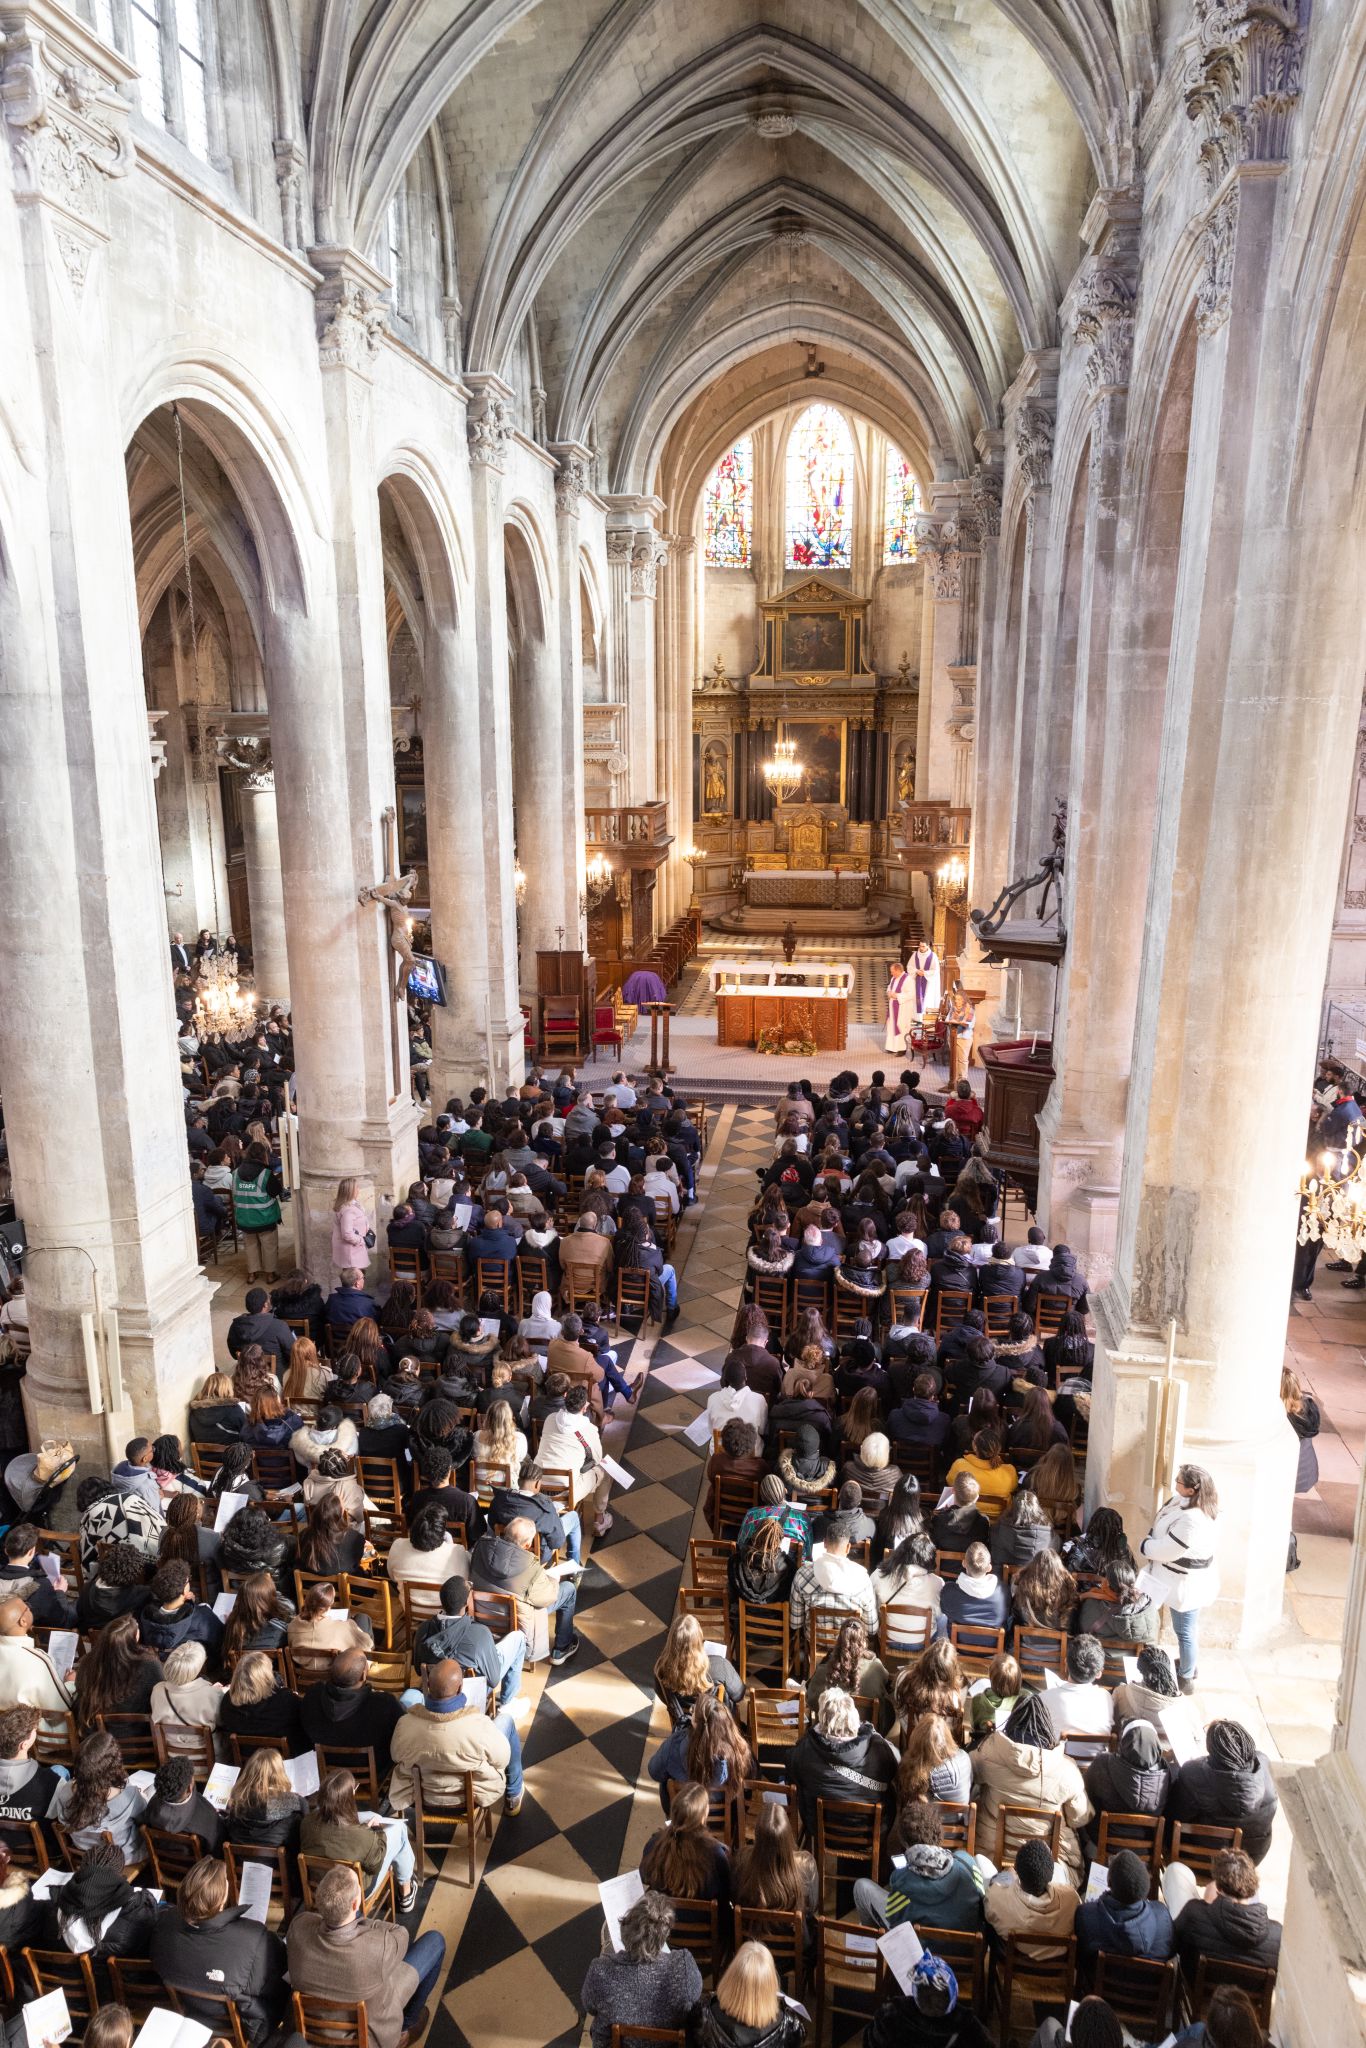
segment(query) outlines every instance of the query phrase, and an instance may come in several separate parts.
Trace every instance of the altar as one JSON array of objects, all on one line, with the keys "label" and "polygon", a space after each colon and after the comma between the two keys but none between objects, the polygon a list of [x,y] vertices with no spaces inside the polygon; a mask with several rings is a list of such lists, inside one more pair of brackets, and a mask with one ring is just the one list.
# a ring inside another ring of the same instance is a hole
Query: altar
[{"label": "altar", "polygon": [[812,1040],[820,1052],[843,1051],[847,1043],[849,997],[855,981],[855,969],[850,963],[803,960],[789,964],[781,960],[717,960],[710,969],[710,984],[716,1003],[718,1045],[754,1047],[765,1032],[778,1034],[779,1038]]},{"label": "altar", "polygon": [[870,884],[869,872],[857,869],[755,868],[746,871],[743,883],[745,903],[750,908],[828,908],[859,911],[865,905]]}]

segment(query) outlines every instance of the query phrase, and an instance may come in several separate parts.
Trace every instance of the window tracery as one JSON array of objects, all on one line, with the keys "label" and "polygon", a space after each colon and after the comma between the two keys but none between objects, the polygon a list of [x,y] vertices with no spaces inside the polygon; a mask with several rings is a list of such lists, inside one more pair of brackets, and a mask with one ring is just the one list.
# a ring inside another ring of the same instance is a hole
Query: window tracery
[{"label": "window tracery", "polygon": [[883,562],[886,567],[916,560],[915,520],[923,513],[918,483],[909,463],[899,448],[889,442],[886,451],[883,534]]},{"label": "window tracery", "polygon": [[721,457],[709,478],[704,493],[705,566],[749,568],[751,561],[753,504],[752,440],[744,435]]}]

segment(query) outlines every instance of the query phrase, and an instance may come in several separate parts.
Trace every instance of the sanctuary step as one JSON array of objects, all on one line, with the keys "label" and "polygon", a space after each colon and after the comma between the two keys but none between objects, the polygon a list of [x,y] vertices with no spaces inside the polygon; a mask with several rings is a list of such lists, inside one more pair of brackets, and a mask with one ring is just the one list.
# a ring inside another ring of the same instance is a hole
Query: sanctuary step
[{"label": "sanctuary step", "polygon": [[876,911],[840,911],[828,908],[741,907],[707,919],[707,930],[755,935],[781,935],[789,920],[801,937],[873,936],[894,933],[899,929],[897,922]]}]

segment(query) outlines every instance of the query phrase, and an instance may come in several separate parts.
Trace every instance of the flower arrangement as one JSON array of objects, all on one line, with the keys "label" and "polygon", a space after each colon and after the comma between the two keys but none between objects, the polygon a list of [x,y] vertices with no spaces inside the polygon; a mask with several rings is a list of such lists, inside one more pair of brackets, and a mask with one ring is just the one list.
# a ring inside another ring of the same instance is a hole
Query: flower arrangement
[{"label": "flower arrangement", "polygon": [[765,1026],[759,1033],[756,1040],[756,1051],[766,1055],[784,1055],[794,1057],[812,1057],[818,1050],[812,1030],[809,1010],[804,1008],[795,1012],[787,1031],[779,1024]]}]

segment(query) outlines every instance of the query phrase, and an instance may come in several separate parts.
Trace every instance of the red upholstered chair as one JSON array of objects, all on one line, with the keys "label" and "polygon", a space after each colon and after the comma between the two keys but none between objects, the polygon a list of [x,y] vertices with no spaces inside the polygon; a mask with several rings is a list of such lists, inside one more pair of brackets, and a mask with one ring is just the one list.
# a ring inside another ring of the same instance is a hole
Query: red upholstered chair
[{"label": "red upholstered chair", "polygon": [[611,1002],[595,1004],[592,1039],[593,1050],[602,1045],[612,1046],[618,1059],[622,1056],[622,1037],[614,1006]]}]

